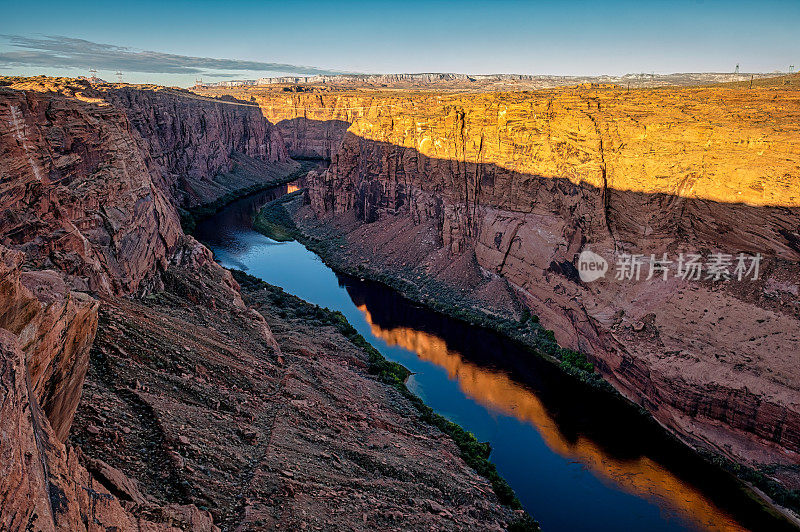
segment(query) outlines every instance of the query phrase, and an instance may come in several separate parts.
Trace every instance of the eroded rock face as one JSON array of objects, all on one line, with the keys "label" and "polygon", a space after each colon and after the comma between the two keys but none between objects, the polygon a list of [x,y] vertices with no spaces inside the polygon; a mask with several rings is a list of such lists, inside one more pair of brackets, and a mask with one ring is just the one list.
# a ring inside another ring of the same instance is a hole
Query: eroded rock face
[{"label": "eroded rock face", "polygon": [[[125,111],[133,127],[138,131],[145,143],[145,151],[160,167],[171,196],[181,205],[189,206],[212,201],[226,191],[255,184],[278,171],[284,171],[290,164],[286,148],[277,128],[265,119],[255,104],[230,98],[219,100],[199,97],[190,93],[156,88],[148,90],[122,88],[106,92],[105,97]],[[221,174],[229,174],[222,183],[215,179]]]},{"label": "eroded rock face", "polygon": [[4,163],[0,171],[0,243],[26,252],[26,260],[41,268],[53,268],[67,273],[71,286],[103,293],[130,293],[146,287],[149,277],[166,266],[166,258],[181,234],[177,206],[187,207],[215,200],[227,192],[267,182],[290,172],[298,165],[289,159],[277,129],[268,122],[254,105],[236,101],[209,100],[158,88],[99,89],[77,83],[36,79],[0,89],[0,157]]},{"label": "eroded rock face", "polygon": [[[0,89],[0,323],[3,378],[2,420],[3,430],[2,448],[4,475],[0,489],[0,528],[15,529],[28,526],[38,530],[158,529],[175,527],[214,530],[210,514],[172,501],[138,500],[135,513],[121,506],[117,496],[108,492],[109,485],[131,486],[124,474],[107,476],[108,468],[97,468],[103,476],[100,483],[79,464],[79,453],[65,444],[81,394],[98,323],[99,298],[145,292],[165,285],[161,274],[174,262],[217,280],[226,290],[217,294],[236,307],[263,339],[278,347],[262,317],[245,306],[230,274],[215,263],[209,251],[181,231],[176,206],[180,203],[178,178],[211,182],[215,176],[244,163],[255,174],[242,178],[247,186],[273,177],[257,164],[276,164],[273,174],[292,170],[277,132],[255,109],[227,112],[228,106],[200,103],[194,112],[171,96],[150,91],[117,93],[99,90],[78,82],[38,78]],[[203,202],[240,187],[241,179],[204,188]],[[199,138],[190,135],[191,150],[176,141],[187,131],[199,130]],[[155,123],[174,115],[177,130]],[[130,124],[128,116],[138,117],[140,130]]]},{"label": "eroded rock face", "polygon": [[[691,443],[749,463],[795,463],[800,451],[800,314],[795,293],[800,285],[800,160],[795,149],[800,115],[800,94],[792,90],[675,89],[656,92],[578,89],[527,94],[417,95],[404,98],[391,94],[320,96],[305,94],[255,96],[269,118],[289,120],[307,104],[315,121],[325,121],[323,106],[329,102],[328,120],[349,120],[351,124],[327,172],[310,174],[307,181],[310,205],[323,224],[337,227],[373,266],[416,282],[417,273],[436,277],[458,291],[465,287],[482,307],[514,317],[520,303],[532,310],[563,346],[582,349],[618,389]],[[600,253],[614,266],[624,252],[676,256],[681,252],[761,253],[764,258],[759,282],[659,281],[579,281],[576,257],[583,249]],[[499,282],[507,282],[510,290],[491,288]],[[289,97],[294,107],[279,107]]]},{"label": "eroded rock face", "polygon": [[0,327],[18,336],[21,349],[26,353],[26,362],[30,375],[31,389],[45,413],[57,439],[62,442],[66,439],[81,393],[83,382],[88,366],[88,351],[96,332],[98,302],[86,294],[69,290],[58,272],[50,270],[22,272],[20,268],[23,256],[0,245]]},{"label": "eroded rock face", "polygon": [[59,94],[3,89],[0,93],[0,158],[3,162],[0,172],[0,243],[25,252],[27,261],[39,268],[53,268],[65,273],[71,286],[103,293],[128,293],[138,290],[143,281],[162,265],[181,232],[177,212],[158,185],[161,179],[158,169],[147,156],[121,110],[101,100],[87,101]]}]

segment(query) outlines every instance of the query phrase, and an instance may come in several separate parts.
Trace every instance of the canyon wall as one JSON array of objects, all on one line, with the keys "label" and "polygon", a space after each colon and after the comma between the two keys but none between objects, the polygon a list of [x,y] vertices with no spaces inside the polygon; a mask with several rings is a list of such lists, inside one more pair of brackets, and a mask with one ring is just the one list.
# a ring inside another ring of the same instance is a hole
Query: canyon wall
[{"label": "canyon wall", "polygon": [[109,91],[107,97],[113,104],[125,110],[131,125],[137,130],[145,144],[144,149],[160,167],[170,194],[180,206],[189,207],[212,201],[227,191],[263,182],[272,176],[277,176],[294,167],[277,128],[263,117],[255,105],[230,98],[221,100],[201,98],[188,92],[158,88],[143,90],[127,87]]},{"label": "canyon wall", "polygon": [[[303,123],[290,134],[309,135],[305,146],[321,146],[334,152],[328,172],[311,174],[307,182],[310,205],[322,225],[335,226],[373,267],[415,283],[429,275],[459,293],[469,291],[477,307],[514,318],[522,305],[530,309],[563,346],[584,351],[608,381],[688,442],[749,464],[796,464],[800,456],[800,308],[797,303],[800,271],[800,92],[778,86],[748,90],[724,87],[625,91],[612,88],[579,88],[537,92],[454,95],[394,92],[294,94],[249,91],[269,119],[286,127]],[[762,254],[759,280],[684,280],[676,277],[647,279],[646,264],[640,281],[614,279],[615,265],[631,254],[677,259],[680,253]],[[577,254],[588,249],[607,259],[611,270],[602,280],[584,284],[578,276]],[[342,138],[328,138],[324,123],[350,123]],[[497,283],[507,283],[508,290],[496,290]],[[791,487],[798,479],[781,477]]]},{"label": "canyon wall", "polygon": [[20,91],[3,89],[0,110],[1,156],[4,162],[0,174],[0,243],[25,252],[27,261],[39,268],[53,268],[64,272],[72,285],[87,290],[110,293],[133,292],[161,264],[181,232],[176,209],[164,193],[166,188],[159,168],[144,150],[140,139],[135,136],[124,111],[106,102],[99,93],[79,90],[65,89],[66,94],[49,94],[43,90]]},{"label": "canyon wall", "polygon": [[[3,371],[0,404],[4,426],[0,452],[3,457],[0,529],[25,527],[41,530],[82,530],[114,525],[120,529],[170,529],[175,523],[201,530],[212,530],[211,517],[192,506],[162,504],[160,520],[131,515],[79,462],[79,454],[66,444],[90,362],[89,352],[97,332],[100,300],[163,287],[162,272],[176,262],[197,271],[212,270],[231,287],[224,297],[245,309],[234,280],[212,260],[207,250],[181,232],[177,208],[184,200],[177,192],[180,183],[208,181],[236,167],[236,155],[276,166],[271,172],[289,172],[295,165],[288,158],[278,132],[257,110],[203,102],[181,104],[177,96],[152,90],[99,90],[79,81],[37,78],[4,82],[0,90],[0,344]],[[178,139],[196,129],[199,137],[190,136],[191,150]],[[233,179],[215,195],[235,190],[239,184]],[[274,339],[261,319],[263,336],[274,344]],[[262,182],[272,175],[258,175]]]},{"label": "canyon wall", "polygon": [[0,328],[17,336],[21,350],[28,354],[27,358],[31,390],[42,407],[58,440],[62,441],[66,439],[81,393],[82,383],[88,367],[88,352],[97,328],[98,302],[85,293],[69,290],[60,274],[52,270],[22,271],[23,253],[0,246],[0,300],[3,306],[0,312]]}]

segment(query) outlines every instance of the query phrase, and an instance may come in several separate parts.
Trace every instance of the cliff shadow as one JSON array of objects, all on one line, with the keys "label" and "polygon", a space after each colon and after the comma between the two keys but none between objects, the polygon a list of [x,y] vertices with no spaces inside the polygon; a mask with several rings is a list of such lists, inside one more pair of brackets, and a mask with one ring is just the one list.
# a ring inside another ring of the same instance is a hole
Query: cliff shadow
[{"label": "cliff shadow", "polygon": [[315,120],[302,117],[282,120],[275,123],[281,133],[290,156],[297,159],[318,159],[330,161],[341,147],[346,131],[351,126],[350,122],[339,120]]},{"label": "cliff shadow", "polygon": [[523,216],[529,214],[559,217],[586,242],[610,237],[623,249],[635,252],[651,245],[656,247],[673,242],[684,243],[700,251],[746,252],[777,256],[792,261],[800,261],[800,206],[754,206],[665,193],[648,193],[595,187],[585,182],[575,183],[568,179],[523,173],[492,163],[479,163],[462,160],[429,157],[412,148],[364,138],[348,131],[344,134],[342,149],[333,155],[327,177],[320,188],[320,207],[327,211],[354,210],[358,218],[368,223],[375,221],[383,214],[398,214],[425,211],[441,217],[440,207],[434,203],[420,204],[432,198],[441,198],[453,206],[453,222],[459,225],[462,238],[475,240],[479,235],[481,218],[489,210],[495,209]]}]

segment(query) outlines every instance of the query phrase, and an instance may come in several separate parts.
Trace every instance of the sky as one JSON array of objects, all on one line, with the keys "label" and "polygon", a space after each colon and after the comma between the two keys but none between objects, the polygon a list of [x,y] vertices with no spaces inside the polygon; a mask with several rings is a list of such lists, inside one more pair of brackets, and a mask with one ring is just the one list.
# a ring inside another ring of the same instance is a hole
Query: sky
[{"label": "sky", "polygon": [[200,76],[205,82],[291,74],[338,73],[454,72],[475,74],[504,73],[574,75],[693,72],[732,72],[738,62],[742,72],[787,71],[791,63],[800,68],[800,0],[721,1],[713,0],[575,0],[567,2],[530,0],[365,2],[303,1],[187,1],[95,2],[39,0],[35,3],[0,0],[0,75],[86,75],[94,67],[102,78],[116,81],[115,71],[122,70],[125,81],[189,86]]}]

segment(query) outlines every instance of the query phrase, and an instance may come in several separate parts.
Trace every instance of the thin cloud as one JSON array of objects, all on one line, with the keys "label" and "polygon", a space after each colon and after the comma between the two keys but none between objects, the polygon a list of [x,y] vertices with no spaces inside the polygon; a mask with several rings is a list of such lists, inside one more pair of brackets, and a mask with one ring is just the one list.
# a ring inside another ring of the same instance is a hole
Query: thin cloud
[{"label": "thin cloud", "polygon": [[135,50],[130,48],[62,36],[47,36],[37,38],[14,35],[0,35],[15,50],[0,52],[0,67],[96,68],[102,70],[120,70],[128,72],[163,74],[198,74],[214,76],[219,75],[216,71],[234,72],[249,71],[260,71],[281,72],[302,75],[332,75],[346,73],[314,67],[279,63],[187,56],[150,51]]}]

